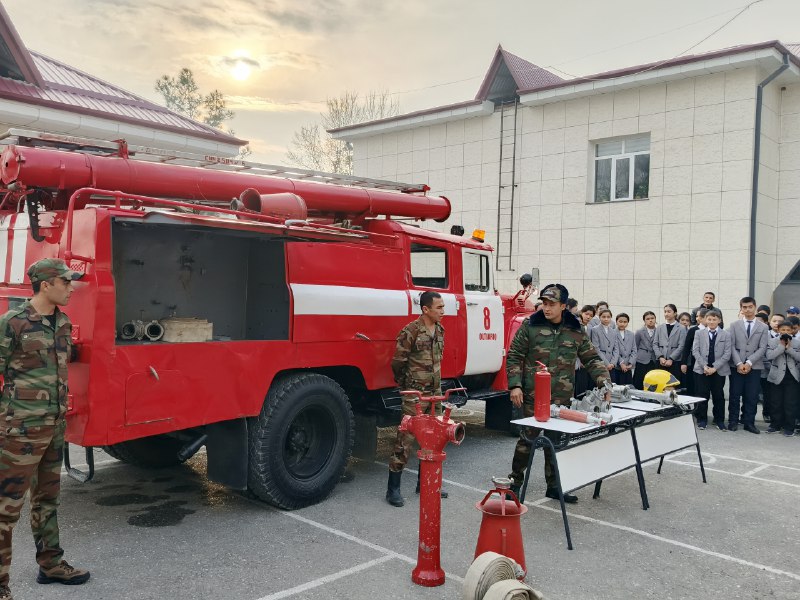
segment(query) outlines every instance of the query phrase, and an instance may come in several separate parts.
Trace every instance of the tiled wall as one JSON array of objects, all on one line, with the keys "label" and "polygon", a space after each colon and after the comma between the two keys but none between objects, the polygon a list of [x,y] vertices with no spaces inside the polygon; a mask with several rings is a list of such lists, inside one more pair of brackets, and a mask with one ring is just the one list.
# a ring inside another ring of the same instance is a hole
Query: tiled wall
[{"label": "tiled wall", "polygon": [[[642,312],[674,302],[681,311],[698,305],[706,289],[715,291],[727,321],[736,317],[739,298],[747,293],[749,229],[756,85],[764,76],[753,67],[537,106],[521,106],[518,121],[515,272],[498,273],[502,291],[516,290],[518,275],[537,265],[543,282],[562,281],[580,302],[609,301],[613,310],[630,312],[637,328]],[[428,182],[434,191],[453,200],[453,216],[446,224],[430,224],[431,229],[448,230],[451,224],[463,224],[467,232],[477,227],[487,230],[490,243],[495,239],[498,188],[500,115],[496,114],[355,140],[355,173],[392,179]],[[800,238],[800,211],[793,209],[794,228],[778,227],[775,215],[800,192],[800,85],[783,92],[777,85],[766,90],[762,148],[759,222],[758,301],[767,301],[775,284],[774,272],[789,269],[780,249]],[[641,133],[651,135],[650,199],[590,205],[592,141]]]}]

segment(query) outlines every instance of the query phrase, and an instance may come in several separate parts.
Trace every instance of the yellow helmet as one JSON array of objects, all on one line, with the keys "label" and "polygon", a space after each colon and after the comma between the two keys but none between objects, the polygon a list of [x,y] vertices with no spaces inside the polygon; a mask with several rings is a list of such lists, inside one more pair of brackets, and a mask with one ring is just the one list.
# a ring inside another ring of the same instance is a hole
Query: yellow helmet
[{"label": "yellow helmet", "polygon": [[655,392],[662,392],[674,389],[681,383],[670,371],[659,369],[648,371],[643,380],[643,387],[644,391]]}]

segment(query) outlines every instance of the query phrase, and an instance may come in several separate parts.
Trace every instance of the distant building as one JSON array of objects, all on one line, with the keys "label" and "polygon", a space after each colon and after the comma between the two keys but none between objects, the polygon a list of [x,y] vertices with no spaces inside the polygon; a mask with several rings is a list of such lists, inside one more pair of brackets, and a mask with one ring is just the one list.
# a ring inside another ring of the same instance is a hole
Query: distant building
[{"label": "distant building", "polygon": [[224,156],[235,156],[246,142],[207,125],[197,122],[60,62],[27,49],[21,40],[4,8],[0,4],[0,134],[10,128],[106,140],[126,139],[129,144],[149,146],[163,149]]},{"label": "distant building", "polygon": [[581,302],[609,301],[614,311],[630,310],[636,327],[643,311],[674,303],[682,310],[698,305],[705,290],[715,291],[727,321],[737,315],[739,298],[752,291],[759,303],[769,302],[779,284],[800,296],[800,115],[800,46],[771,41],[627,68],[567,81],[498,47],[475,100],[332,130],[333,136],[353,143],[356,175],[429,183],[434,193],[446,195],[454,202],[450,221],[429,227],[448,230],[452,224],[484,229],[496,249],[499,283],[504,291],[516,290],[518,276],[536,266],[543,282],[562,281]]}]

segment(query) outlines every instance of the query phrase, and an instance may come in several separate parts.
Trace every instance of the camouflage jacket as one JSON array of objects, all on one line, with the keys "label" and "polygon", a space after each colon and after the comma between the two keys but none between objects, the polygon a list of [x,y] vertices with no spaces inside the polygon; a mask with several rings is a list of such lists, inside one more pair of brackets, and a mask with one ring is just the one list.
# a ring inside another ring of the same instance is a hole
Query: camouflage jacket
[{"label": "camouflage jacket", "polygon": [[395,352],[391,364],[395,380],[401,390],[413,389],[421,391],[427,395],[441,395],[441,366],[444,344],[444,329],[440,324],[436,324],[432,335],[428,330],[421,316],[416,320],[410,323],[400,331],[397,337]]},{"label": "camouflage jacket", "polygon": [[543,311],[539,311],[524,321],[515,336],[509,349],[506,365],[509,389],[520,386],[527,396],[533,397],[535,386],[536,361],[543,363],[551,374],[551,402],[559,404],[568,404],[574,390],[576,359],[579,359],[597,385],[602,385],[609,376],[608,372],[576,317],[568,311],[564,311],[561,324],[555,326],[549,323],[544,316]]},{"label": "camouflage jacket", "polygon": [[67,395],[67,366],[72,350],[72,325],[65,313],[56,308],[54,328],[42,319],[29,301],[21,306],[5,313],[0,319],[0,366],[4,379],[2,398],[0,402],[0,418],[5,417],[6,421],[22,420],[29,426],[52,425],[66,413]]}]

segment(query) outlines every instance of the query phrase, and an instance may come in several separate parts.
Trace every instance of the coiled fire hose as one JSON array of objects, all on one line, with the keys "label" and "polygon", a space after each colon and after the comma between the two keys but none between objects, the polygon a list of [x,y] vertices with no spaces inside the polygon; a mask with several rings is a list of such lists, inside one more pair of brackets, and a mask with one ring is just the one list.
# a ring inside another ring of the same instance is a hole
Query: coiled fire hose
[{"label": "coiled fire hose", "polygon": [[494,552],[485,552],[476,558],[468,570],[464,580],[462,596],[464,600],[544,600],[542,594],[516,579],[522,575],[522,570],[514,561],[507,557]]}]

